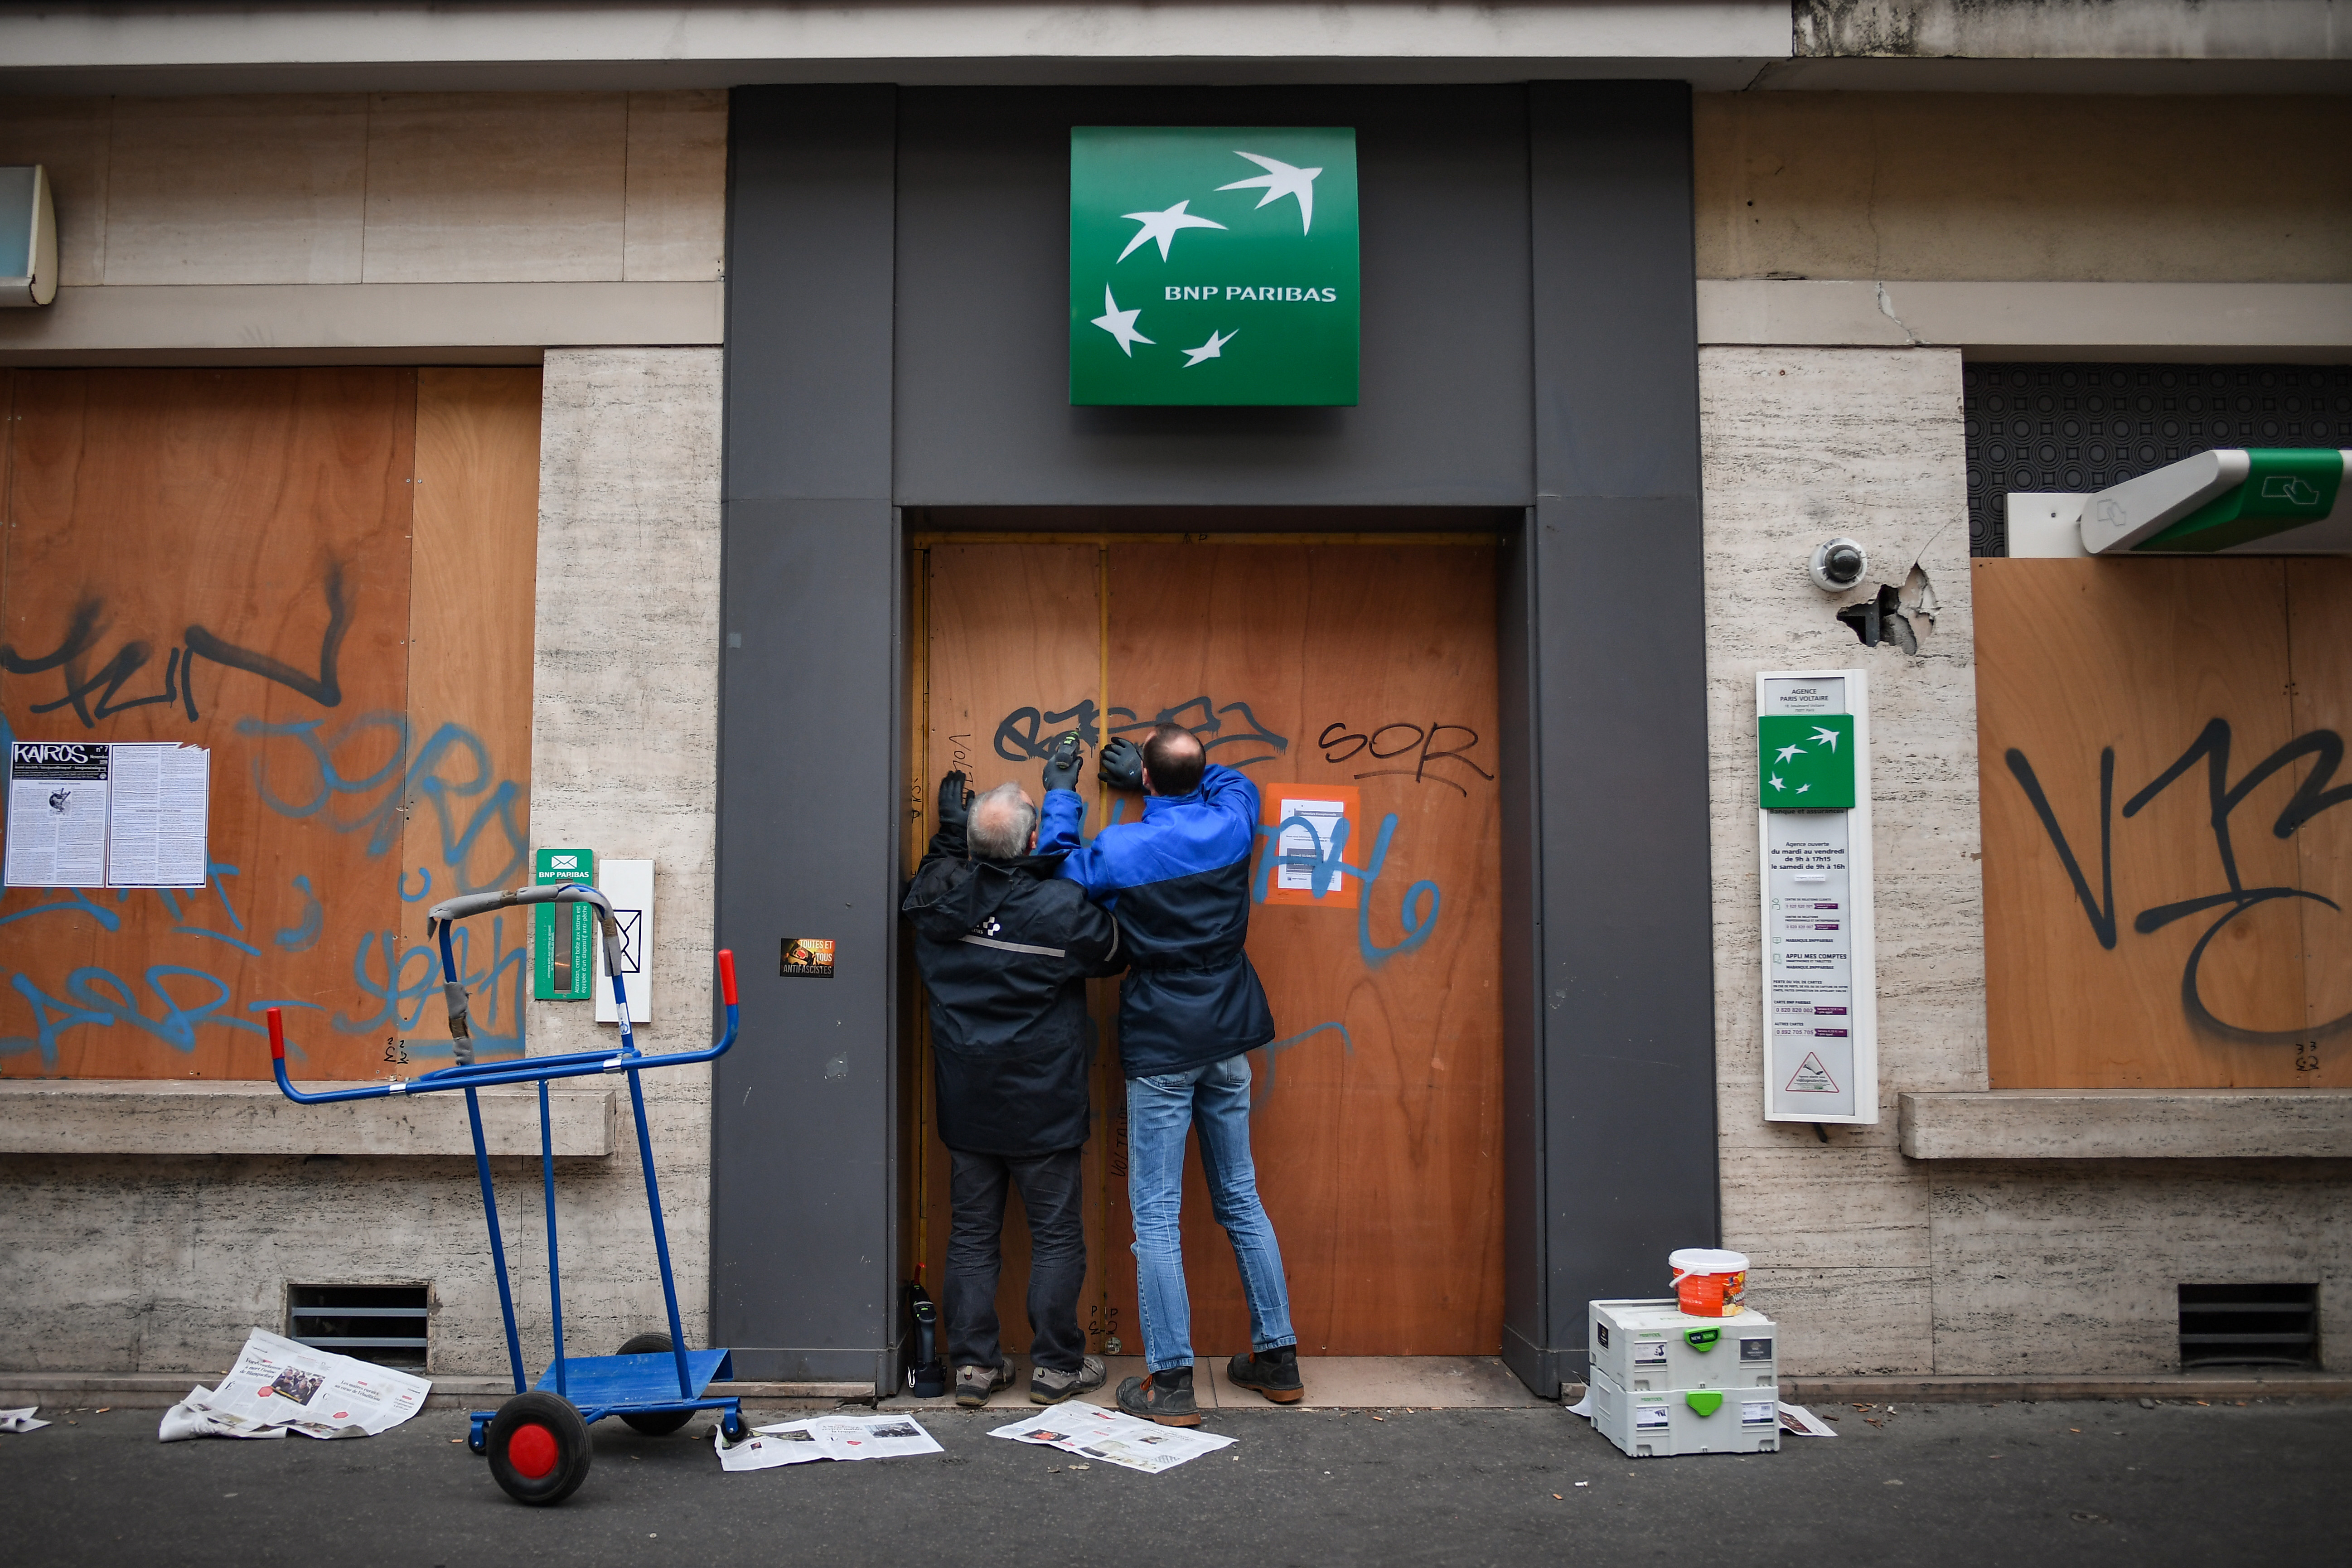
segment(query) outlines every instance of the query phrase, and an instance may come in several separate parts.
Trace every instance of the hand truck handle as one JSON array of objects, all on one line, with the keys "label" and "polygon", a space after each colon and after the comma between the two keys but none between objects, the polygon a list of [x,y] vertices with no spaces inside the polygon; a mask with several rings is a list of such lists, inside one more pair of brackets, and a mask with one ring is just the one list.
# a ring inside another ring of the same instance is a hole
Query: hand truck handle
[{"label": "hand truck handle", "polygon": [[444,923],[511,906],[555,902],[589,902],[609,917],[613,907],[608,897],[601,891],[575,882],[462,895],[433,906],[426,913],[430,922]]},{"label": "hand truck handle", "polygon": [[722,1000],[730,1008],[738,1006],[738,995],[734,955],[731,950],[720,950],[717,955],[720,976]]}]

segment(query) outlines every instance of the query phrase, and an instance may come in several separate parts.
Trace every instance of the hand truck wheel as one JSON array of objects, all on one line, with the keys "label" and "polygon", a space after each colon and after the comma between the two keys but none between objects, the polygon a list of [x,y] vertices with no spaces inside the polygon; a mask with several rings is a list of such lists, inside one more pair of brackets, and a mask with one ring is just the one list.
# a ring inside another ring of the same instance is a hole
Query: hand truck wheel
[{"label": "hand truck wheel", "polygon": [[[688,1423],[697,1412],[690,1410],[623,1413],[620,1417],[625,1424],[642,1434],[658,1436],[675,1433]],[[617,1354],[667,1353],[673,1351],[673,1342],[666,1331],[647,1331],[633,1336],[619,1348]]]},{"label": "hand truck wheel", "polygon": [[729,1443],[741,1442],[750,1435],[750,1428],[739,1411],[730,1410],[723,1415],[720,1424],[721,1433]]},{"label": "hand truck wheel", "polygon": [[486,1451],[492,1476],[501,1489],[520,1502],[545,1507],[562,1501],[580,1487],[591,1467],[592,1450],[588,1428],[576,1408],[562,1397],[541,1390],[516,1395],[501,1405],[487,1430]]}]

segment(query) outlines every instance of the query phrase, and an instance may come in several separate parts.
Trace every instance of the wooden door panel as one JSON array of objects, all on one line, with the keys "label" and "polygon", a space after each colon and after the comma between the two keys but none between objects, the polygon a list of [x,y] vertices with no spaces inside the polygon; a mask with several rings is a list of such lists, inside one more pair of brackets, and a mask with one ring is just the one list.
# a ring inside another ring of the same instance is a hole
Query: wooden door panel
[{"label": "wooden door panel", "polygon": [[[1495,560],[1490,545],[1152,544],[1113,540],[1105,544],[939,544],[929,552],[928,779],[967,757],[982,787],[1003,775],[1037,789],[1036,743],[1070,726],[1139,736],[1163,716],[1200,731],[1213,757],[1268,785],[1355,786],[1369,831],[1346,858],[1357,871],[1379,870],[1362,909],[1258,904],[1250,943],[1283,1036],[1252,1058],[1258,1100],[1252,1133],[1262,1191],[1281,1237],[1302,1346],[1311,1353],[1491,1353],[1500,1342],[1498,805],[1495,788]],[[1116,1061],[1115,982],[1094,987],[1093,1010],[1104,1033],[1089,1151],[1089,1347],[1140,1352],[1125,1185],[1124,1081]],[[1229,1246],[1211,1216],[1195,1152],[1188,1164],[1185,1236],[1196,1349],[1204,1358],[1246,1345],[1248,1321]],[[1017,1215],[1008,1215],[999,1309],[1008,1349],[1026,1342],[1020,1304],[1028,1246]],[[948,1209],[943,1152],[930,1143],[925,1177],[927,1248],[935,1284],[942,1278]],[[1138,797],[1108,797],[1089,780],[1088,835],[1140,809]],[[1095,584],[1098,555],[1108,583],[1107,614]]]},{"label": "wooden door panel", "polygon": [[[1280,784],[1356,785],[1365,830],[1344,858],[1370,879],[1359,909],[1257,905],[1248,944],[1276,1017],[1276,1046],[1256,1054],[1253,1146],[1262,1193],[1283,1244],[1299,1343],[1312,1354],[1489,1353],[1500,1344],[1498,798],[1495,784],[1495,563],[1491,548],[1466,545],[1112,544],[1110,667],[1114,728],[1169,712],[1203,731],[1212,759],[1239,764],[1265,792]],[[1209,1213],[1196,1152],[1188,1166],[1184,1239],[1197,1350],[1203,1355],[1247,1346],[1247,1313],[1229,1247]]]},{"label": "wooden door panel", "polygon": [[[1008,781],[1019,784],[1034,802],[1042,800],[1041,767],[1029,745],[1072,724],[1048,725],[1045,715],[1100,702],[1098,551],[1092,544],[937,545],[929,553],[928,734],[921,804],[923,840],[934,830],[933,795],[939,777],[952,767],[964,770],[976,794]],[[927,1033],[919,1084],[924,1142],[925,1257],[934,1294],[943,1285],[949,1227],[949,1153],[938,1142]],[[1018,1196],[1007,1197],[998,1308],[1003,1345],[1009,1354],[1026,1352],[1030,1337],[1024,1305],[1032,1240]],[[1100,1303],[1106,1262],[1100,1244],[1107,1125],[1097,1094],[1094,1132],[1084,1152],[1089,1244],[1082,1319]]]}]

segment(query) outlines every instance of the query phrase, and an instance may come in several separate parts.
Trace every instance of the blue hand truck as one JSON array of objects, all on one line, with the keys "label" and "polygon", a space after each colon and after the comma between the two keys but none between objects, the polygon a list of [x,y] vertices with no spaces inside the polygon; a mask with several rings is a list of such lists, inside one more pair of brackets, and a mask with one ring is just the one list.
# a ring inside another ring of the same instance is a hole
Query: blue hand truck
[{"label": "blue hand truck", "polygon": [[[311,1094],[298,1091],[288,1079],[281,1010],[266,1009],[276,1081],[285,1097],[306,1105],[463,1089],[516,1393],[496,1411],[471,1411],[468,1447],[487,1458],[497,1484],[520,1502],[541,1506],[561,1502],[584,1481],[593,1458],[588,1425],[611,1415],[648,1436],[676,1432],[701,1410],[719,1411],[721,1429],[730,1442],[747,1434],[738,1396],[706,1397],[710,1382],[731,1377],[730,1352],[686,1348],[657,1187],[640,1074],[646,1068],[709,1061],[730,1050],[738,1034],[739,1009],[732,952],[717,953],[726,1018],[724,1036],[707,1050],[640,1056],[630,1023],[616,920],[606,895],[581,884],[565,884],[467,895],[438,903],[428,911],[427,940],[437,931],[445,1001],[457,1064],[390,1084]],[[667,1332],[639,1333],[609,1356],[565,1356],[547,1083],[553,1079],[626,1073],[667,1318]],[[619,1025],[619,1045],[613,1049],[482,1063],[473,1061],[467,992],[458,976],[450,934],[456,921],[509,906],[547,903],[588,903],[595,908]],[[551,1368],[534,1388],[527,1383],[477,1090],[516,1081],[538,1083],[553,1348]]]}]

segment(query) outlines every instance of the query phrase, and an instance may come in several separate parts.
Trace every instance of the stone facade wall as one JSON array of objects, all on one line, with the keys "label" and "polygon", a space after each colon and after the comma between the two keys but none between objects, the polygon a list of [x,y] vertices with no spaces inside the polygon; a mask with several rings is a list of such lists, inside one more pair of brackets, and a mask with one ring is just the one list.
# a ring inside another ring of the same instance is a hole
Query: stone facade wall
[{"label": "stone facade wall", "polygon": [[[1714,347],[1701,353],[1716,945],[1718,1114],[1725,1243],[1754,1259],[1751,1300],[1786,1324],[1782,1365],[1791,1373],[2163,1373],[2178,1367],[2176,1285],[2186,1282],[2321,1281],[2323,1329],[2352,1317],[2352,1161],[1913,1161],[1897,1149],[1897,1093],[1986,1089],[1974,679],[1958,351]],[[1752,679],[1758,669],[1856,668],[1871,672],[1881,1121],[1875,1127],[1811,1127],[1763,1121]],[[1923,578],[1937,603],[1916,655],[1862,647],[1833,611],[1887,582],[1916,601]],[[1820,593],[1804,573],[1813,545],[1838,533],[1860,539],[1872,559],[1863,587],[1842,597]]]},{"label": "stone facade wall", "polygon": [[[544,379],[533,739],[533,841],[593,846],[604,854],[656,860],[655,1020],[639,1033],[648,1051],[701,1045],[710,1037],[716,791],[720,353],[714,349],[551,352]],[[472,1162],[441,1157],[141,1156],[9,1156],[0,1167],[0,1268],[23,1287],[0,1294],[0,1369],[211,1374],[226,1367],[250,1325],[283,1330],[287,1283],[431,1282],[436,1309],[431,1369],[439,1375],[505,1372],[499,1314]],[[557,1183],[570,1348],[603,1354],[664,1319],[625,1086],[610,1158],[559,1161]],[[709,1298],[709,1068],[646,1075],[646,1098],[685,1327],[700,1342]],[[527,1362],[543,1365],[549,1342],[543,1216],[536,1160],[493,1160]],[[527,1035],[535,1054],[583,1048],[615,1033],[574,1003],[533,1005]]]},{"label": "stone facade wall", "polygon": [[[1698,95],[1694,114],[1697,272],[1704,279],[2328,283],[2352,280],[2352,100],[2346,98],[1781,91]],[[2292,156],[2249,155],[2258,148],[2294,149]]]}]

